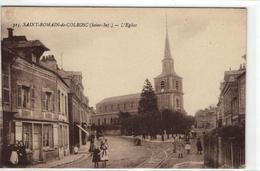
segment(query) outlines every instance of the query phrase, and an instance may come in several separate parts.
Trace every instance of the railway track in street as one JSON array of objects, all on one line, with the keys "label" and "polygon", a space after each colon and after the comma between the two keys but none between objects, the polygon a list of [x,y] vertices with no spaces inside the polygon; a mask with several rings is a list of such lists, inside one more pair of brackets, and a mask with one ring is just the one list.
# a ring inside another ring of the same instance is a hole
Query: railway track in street
[{"label": "railway track in street", "polygon": [[167,152],[171,149],[171,144],[164,144],[166,145],[166,149],[157,145],[158,144],[154,143],[148,142],[150,143],[146,143],[146,149],[151,152],[151,157],[147,159],[135,167],[140,168],[160,168],[162,167],[164,163],[170,156]]}]

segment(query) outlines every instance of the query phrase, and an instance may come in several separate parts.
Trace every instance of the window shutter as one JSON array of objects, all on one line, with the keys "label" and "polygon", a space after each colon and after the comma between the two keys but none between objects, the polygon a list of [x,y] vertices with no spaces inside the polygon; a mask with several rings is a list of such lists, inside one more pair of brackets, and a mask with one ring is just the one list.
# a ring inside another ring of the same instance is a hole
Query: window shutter
[{"label": "window shutter", "polygon": [[22,106],[22,89],[21,85],[17,85],[17,93],[18,97],[17,102],[17,106],[20,107]]},{"label": "window shutter", "polygon": [[31,89],[31,109],[34,110],[35,106],[35,89],[33,86]]},{"label": "window shutter", "polygon": [[45,101],[45,95],[46,93],[42,91],[41,96],[41,105],[42,103],[41,107],[42,105],[42,110],[45,111],[45,106],[46,108]]},{"label": "window shutter", "polygon": [[52,111],[55,112],[55,97],[57,97],[57,93],[53,93],[51,97],[52,99]]}]

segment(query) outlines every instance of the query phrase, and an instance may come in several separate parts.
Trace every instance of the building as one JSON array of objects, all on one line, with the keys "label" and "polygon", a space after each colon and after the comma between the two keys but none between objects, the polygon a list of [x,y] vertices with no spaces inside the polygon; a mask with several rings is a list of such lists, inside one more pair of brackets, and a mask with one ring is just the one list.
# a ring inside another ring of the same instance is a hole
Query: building
[{"label": "building", "polygon": [[98,114],[92,115],[92,117],[93,123],[96,125],[102,125],[113,124],[117,124],[118,122],[119,112],[127,112],[131,114],[132,115],[136,115],[138,112],[138,106],[140,98],[140,94],[129,94],[131,95],[127,95],[112,97],[106,98],[96,104],[96,113]]},{"label": "building", "polygon": [[219,97],[219,101],[218,105],[220,109],[220,111],[218,115],[218,120],[219,126],[224,126],[233,125],[241,121],[245,121],[245,78],[246,72],[245,65],[241,65],[239,70],[233,70],[225,71],[224,76],[224,80],[221,84],[220,89],[221,92]]},{"label": "building", "polygon": [[164,57],[162,61],[162,72],[161,74],[154,78],[155,92],[157,96],[158,107],[160,111],[166,109],[170,110],[176,110],[184,112],[183,103],[183,92],[182,77],[178,76],[175,71],[174,66],[174,61],[171,55],[170,45],[168,35],[168,30],[166,30],[166,37],[165,44]]},{"label": "building", "polygon": [[202,135],[204,133],[208,132],[213,129],[217,127],[217,116],[218,108],[216,107],[211,106],[207,108],[206,109],[197,111],[195,115],[195,126],[193,132],[194,130],[197,134],[198,135]]},{"label": "building", "polygon": [[[54,56],[41,56],[44,52],[50,50],[38,40],[29,40],[24,36],[13,36],[13,29],[8,29],[8,37],[2,40],[2,85],[3,101],[2,99],[4,126],[4,148],[6,149],[8,145],[17,143],[18,141],[22,141],[26,147],[26,151],[30,161],[44,161],[62,157],[69,154],[69,130],[68,105],[66,101],[68,97],[69,87],[55,70],[58,68]],[[64,95],[60,96],[59,92]]]},{"label": "building", "polygon": [[[157,97],[158,107],[161,111],[165,109],[173,110],[178,111],[185,112],[183,105],[183,90],[182,77],[178,76],[175,71],[174,66],[174,61],[171,54],[170,45],[168,35],[168,29],[166,29],[166,37],[165,42],[164,57],[162,61],[162,73],[154,78],[155,92]],[[101,124],[113,123],[113,119],[118,117],[119,111],[124,111],[125,107],[127,110],[126,111],[132,113],[138,113],[138,107],[140,96],[140,94],[129,94],[131,95],[126,95],[107,98],[96,104],[97,114],[93,116],[94,123],[98,125]]]},{"label": "building", "polygon": [[217,128],[204,137],[204,164],[209,167],[234,168],[245,168],[245,119],[246,85],[246,68],[244,64],[237,70],[230,70],[224,72],[224,80],[220,86],[220,94],[219,98],[217,114]]},{"label": "building", "polygon": [[62,69],[58,71],[62,77],[69,86],[70,90],[68,98],[69,113],[70,129],[69,127],[70,133],[70,138],[71,152],[73,151],[73,147],[76,146],[82,147],[81,146],[86,144],[87,140],[88,131],[87,130],[90,125],[91,109],[89,106],[89,101],[87,97],[83,94],[84,88],[82,82],[82,74],[81,72],[71,71],[66,71]]}]

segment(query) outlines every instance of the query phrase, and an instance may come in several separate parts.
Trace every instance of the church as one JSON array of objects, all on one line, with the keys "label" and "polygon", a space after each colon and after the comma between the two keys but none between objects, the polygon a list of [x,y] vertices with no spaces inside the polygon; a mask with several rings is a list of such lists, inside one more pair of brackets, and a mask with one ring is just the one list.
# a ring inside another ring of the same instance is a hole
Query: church
[{"label": "church", "polygon": [[[166,25],[166,34],[164,54],[162,61],[162,72],[158,76],[154,78],[154,83],[155,93],[157,97],[158,109],[161,111],[167,109],[176,111],[185,112],[183,105],[183,89],[182,78],[176,72],[174,66],[174,60],[171,54],[170,44],[169,40],[168,29]],[[138,103],[140,99],[140,93],[136,93],[138,94],[133,94],[120,96],[110,97],[104,99],[96,104],[96,114],[92,115],[92,122],[96,124],[96,125],[113,124],[117,123],[118,119],[118,114],[121,110],[121,112],[128,112],[132,115],[138,114]]]}]

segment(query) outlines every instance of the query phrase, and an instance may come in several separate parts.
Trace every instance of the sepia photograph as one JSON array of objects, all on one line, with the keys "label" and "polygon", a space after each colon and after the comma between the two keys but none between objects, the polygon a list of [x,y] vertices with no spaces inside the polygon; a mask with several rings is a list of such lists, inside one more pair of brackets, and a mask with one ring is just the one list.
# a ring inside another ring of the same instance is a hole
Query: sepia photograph
[{"label": "sepia photograph", "polygon": [[246,168],[246,147],[245,142],[246,112],[247,8],[222,8],[212,7],[208,8],[182,7],[93,7],[1,6],[1,78],[0,147],[0,167],[5,168],[150,168],[190,169],[197,168],[203,169],[214,168]]}]

